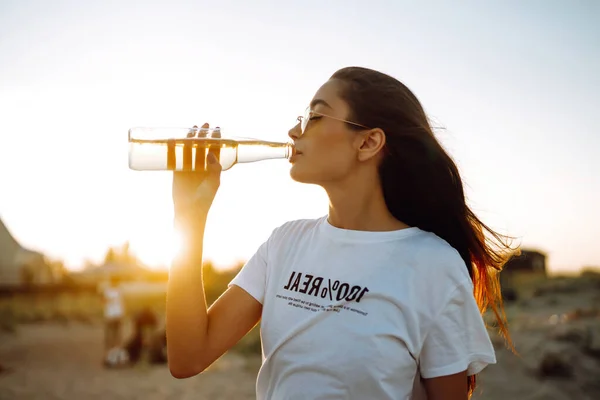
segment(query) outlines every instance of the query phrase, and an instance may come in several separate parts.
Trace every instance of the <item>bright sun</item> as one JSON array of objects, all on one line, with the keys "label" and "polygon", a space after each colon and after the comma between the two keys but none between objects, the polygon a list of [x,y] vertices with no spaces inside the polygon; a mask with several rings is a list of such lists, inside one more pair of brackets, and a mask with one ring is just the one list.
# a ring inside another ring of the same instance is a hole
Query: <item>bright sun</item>
[{"label": "bright sun", "polygon": [[132,251],[138,256],[141,261],[149,267],[154,268],[169,267],[172,260],[181,249],[183,243],[182,236],[178,231],[175,230],[161,234],[155,232],[150,232],[132,240],[131,245]]}]

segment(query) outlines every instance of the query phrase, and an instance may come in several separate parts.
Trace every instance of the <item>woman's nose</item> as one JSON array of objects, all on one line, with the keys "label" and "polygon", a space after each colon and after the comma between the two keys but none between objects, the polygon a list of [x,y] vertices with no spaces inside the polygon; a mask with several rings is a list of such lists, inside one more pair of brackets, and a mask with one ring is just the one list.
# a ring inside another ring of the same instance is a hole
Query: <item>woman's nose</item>
[{"label": "woman's nose", "polygon": [[296,140],[300,137],[302,133],[300,127],[300,122],[293,127],[293,128],[288,131],[288,135],[291,139]]}]

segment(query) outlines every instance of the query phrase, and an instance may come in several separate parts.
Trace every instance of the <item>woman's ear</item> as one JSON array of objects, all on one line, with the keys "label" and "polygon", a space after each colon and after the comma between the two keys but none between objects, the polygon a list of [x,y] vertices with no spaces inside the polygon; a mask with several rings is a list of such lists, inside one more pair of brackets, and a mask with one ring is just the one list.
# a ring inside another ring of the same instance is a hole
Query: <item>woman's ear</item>
[{"label": "woman's ear", "polygon": [[375,128],[366,131],[362,134],[359,142],[360,146],[358,150],[358,157],[359,161],[366,161],[378,155],[384,147],[386,142],[386,138],[385,134],[383,130],[379,128]]}]

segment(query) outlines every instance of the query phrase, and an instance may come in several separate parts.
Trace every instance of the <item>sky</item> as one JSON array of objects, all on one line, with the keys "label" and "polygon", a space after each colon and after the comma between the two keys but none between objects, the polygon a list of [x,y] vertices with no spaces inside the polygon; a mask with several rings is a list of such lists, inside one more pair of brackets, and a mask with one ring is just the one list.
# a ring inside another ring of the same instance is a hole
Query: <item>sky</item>
[{"label": "sky", "polygon": [[[545,251],[550,271],[576,271],[585,266],[600,266],[600,131],[597,117],[600,103],[600,1],[459,2],[355,1],[111,1],[104,2],[0,0],[0,216],[17,240],[28,247],[65,262],[72,270],[102,259],[107,247],[130,241],[133,251],[153,266],[166,265],[174,246],[169,173],[129,171],[127,133],[132,126],[185,127],[206,122],[221,127],[224,135],[283,141],[319,86],[337,69],[353,64],[373,68],[397,77],[418,96],[435,125],[438,138],[459,165],[471,208],[492,228],[516,237],[523,247]],[[275,227],[291,219],[320,217],[327,213],[328,199],[320,187],[292,182],[286,160],[273,160],[235,166],[222,174],[222,184],[210,213],[205,239],[204,257],[223,267],[250,257]]]}]

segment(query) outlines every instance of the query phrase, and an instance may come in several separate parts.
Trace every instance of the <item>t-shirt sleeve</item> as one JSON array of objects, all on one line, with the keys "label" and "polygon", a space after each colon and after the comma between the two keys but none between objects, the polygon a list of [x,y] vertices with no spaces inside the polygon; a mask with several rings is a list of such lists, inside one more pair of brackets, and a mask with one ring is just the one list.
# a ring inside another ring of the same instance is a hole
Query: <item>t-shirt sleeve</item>
[{"label": "t-shirt sleeve", "polygon": [[231,281],[228,286],[235,285],[243,289],[258,301],[263,304],[266,287],[267,270],[268,248],[270,239],[265,241],[258,249],[254,255],[247,261],[235,277]]},{"label": "t-shirt sleeve", "polygon": [[426,379],[454,374],[467,370],[468,375],[476,374],[483,370],[488,364],[494,364],[496,360],[493,346],[473,294],[473,286],[469,282],[456,288],[450,297],[449,301],[440,314],[434,321],[432,327],[426,335],[419,358],[419,365],[421,376]]}]

